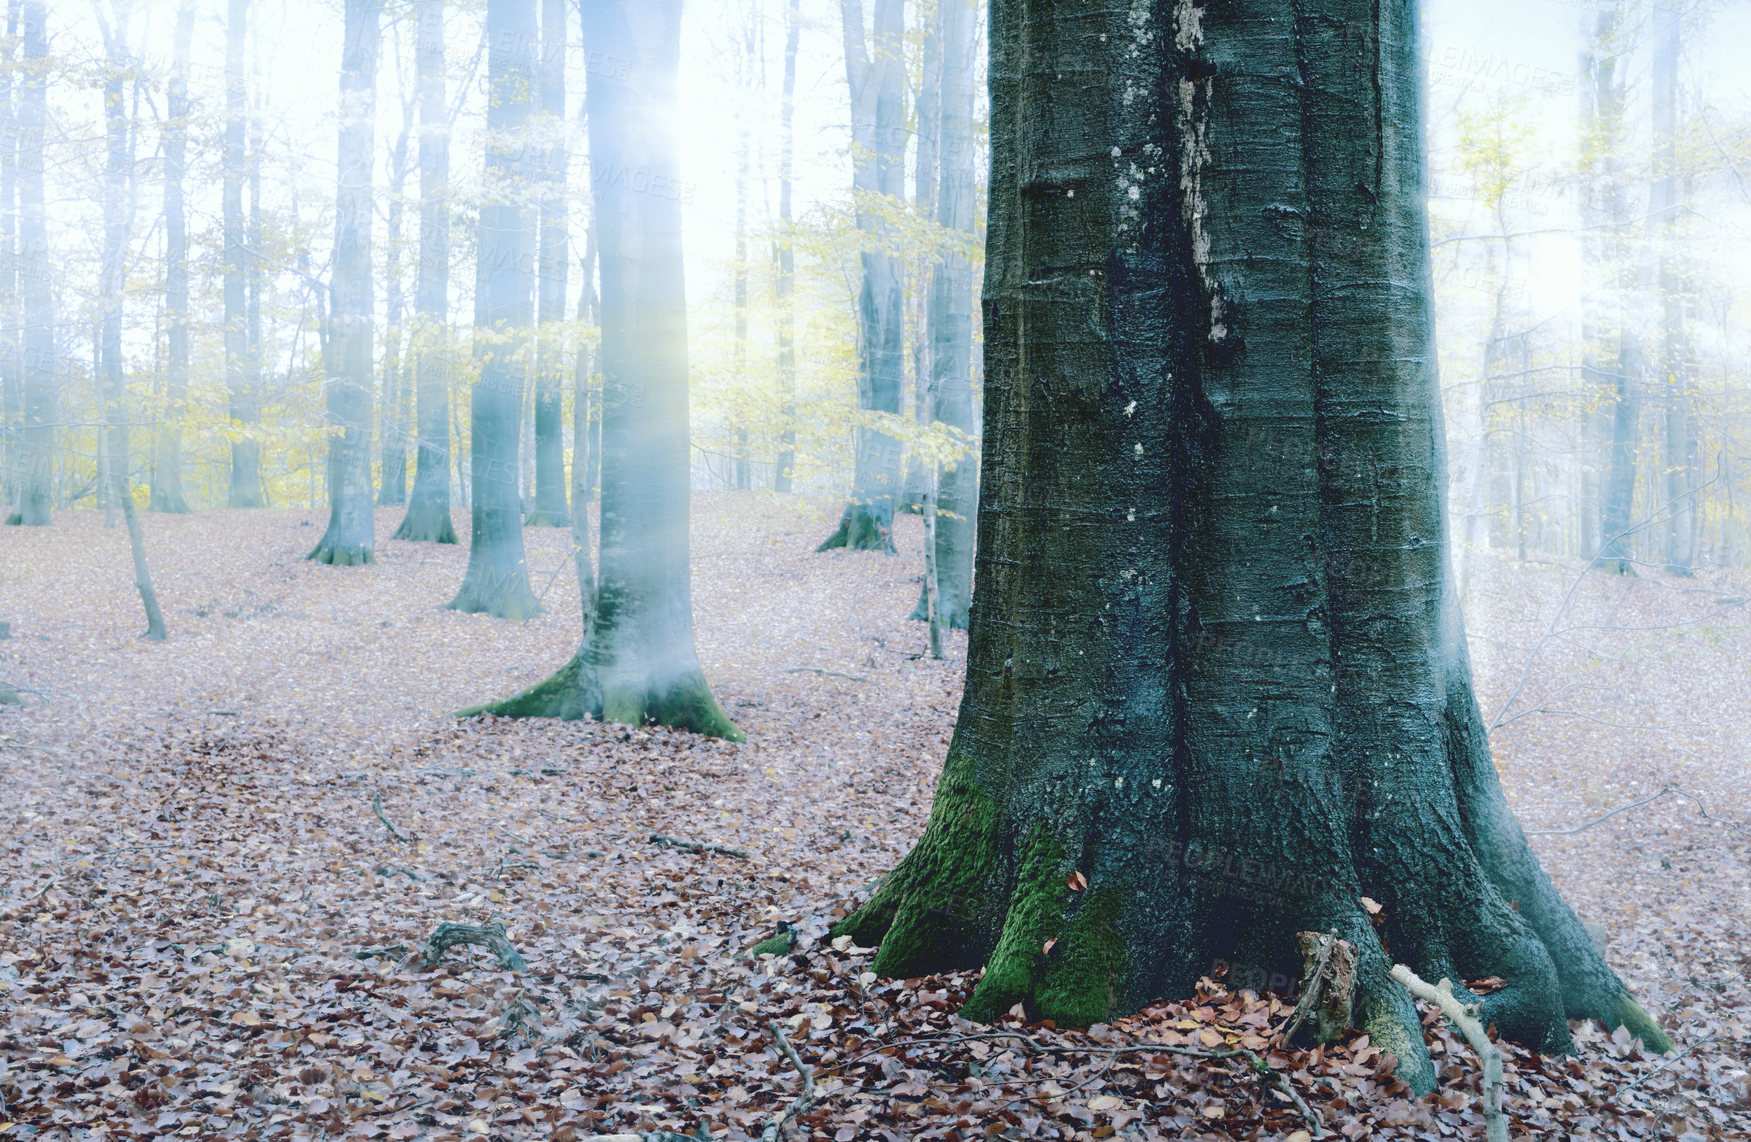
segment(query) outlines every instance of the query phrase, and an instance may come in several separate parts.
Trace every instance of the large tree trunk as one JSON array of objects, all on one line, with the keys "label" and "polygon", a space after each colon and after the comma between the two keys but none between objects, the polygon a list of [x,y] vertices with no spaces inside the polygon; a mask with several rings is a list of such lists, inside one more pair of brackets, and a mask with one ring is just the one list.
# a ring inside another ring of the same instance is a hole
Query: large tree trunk
[{"label": "large tree trunk", "polygon": [[1652,83],[1652,101],[1656,171],[1650,213],[1657,219],[1659,247],[1658,284],[1662,309],[1661,362],[1665,382],[1664,453],[1664,508],[1666,515],[1666,569],[1675,575],[1690,576],[1695,556],[1696,514],[1692,490],[1696,458],[1696,439],[1690,411],[1690,351],[1687,333],[1687,288],[1680,245],[1681,220],[1679,208],[1681,176],[1677,146],[1679,90],[1678,68],[1682,39],[1682,13],[1675,7],[1660,5],[1654,9],[1655,35]]},{"label": "large tree trunk", "polygon": [[[898,415],[904,374],[904,308],[900,261],[885,251],[885,226],[871,196],[884,195],[898,201],[903,195],[906,132],[904,71],[902,57],[904,0],[874,0],[873,38],[867,47],[861,0],[841,0],[842,29],[852,112],[853,174],[857,224],[865,247],[861,255],[862,277],[858,300],[859,354],[858,397],[861,412]],[[818,548],[893,551],[892,523],[900,476],[900,449],[896,438],[874,426],[858,428],[853,490],[837,528]]]},{"label": "large tree trunk", "polygon": [[23,394],[23,422],[17,506],[6,522],[33,527],[51,524],[55,431],[59,402],[59,371],[56,360],[52,286],[43,189],[43,149],[46,118],[47,46],[45,5],[38,0],[30,0],[23,6],[23,55],[27,63],[21,93],[18,122],[19,258],[24,329]]},{"label": "large tree trunk", "polygon": [[688,375],[681,219],[677,84],[681,0],[583,0],[584,36],[592,52],[629,63],[623,74],[591,74],[586,94],[601,280],[603,404],[599,574],[593,619],[577,654],[553,677],[488,710],[502,716],[591,717],[628,724],[655,722],[712,736],[742,739],[713,696],[696,657],[690,601]]},{"label": "large tree trunk", "polygon": [[374,132],[373,120],[382,0],[347,0],[341,69],[336,221],[326,362],[326,402],[330,433],[327,471],[330,517],[325,534],[310,554],[311,560],[338,565],[356,565],[374,562],[374,522],[371,480],[372,381],[374,373],[372,263]]},{"label": "large tree trunk", "polygon": [[[976,223],[974,84],[977,42],[977,5],[975,0],[942,0],[940,119],[938,138],[940,181],[936,198],[936,220],[944,231],[972,247]],[[972,267],[961,247],[946,248],[933,271],[927,327],[930,344],[931,381],[928,394],[931,419],[975,435],[971,349]],[[967,629],[971,602],[978,480],[977,457],[969,456],[936,472],[934,502],[934,574],[940,623],[947,628]],[[930,583],[925,583],[912,618],[927,621]]]},{"label": "large tree trunk", "polygon": [[173,67],[167,90],[166,118],[163,133],[163,212],[165,231],[165,315],[167,331],[166,392],[163,418],[156,436],[150,500],[151,511],[185,513],[189,510],[181,479],[181,432],[186,409],[189,367],[188,272],[187,228],[183,184],[186,168],[189,103],[187,84],[190,45],[194,22],[194,6],[185,0],[179,6],[175,31]]},{"label": "large tree trunk", "polygon": [[781,148],[779,168],[779,206],[775,298],[777,306],[777,360],[782,404],[780,445],[774,472],[774,491],[787,494],[793,490],[796,440],[796,376],[794,294],[795,263],[792,200],[796,66],[800,27],[799,0],[790,0],[786,17],[786,35],[781,100]]},{"label": "large tree trunk", "polygon": [[489,0],[487,8],[489,56],[489,96],[486,168],[490,197],[480,205],[477,231],[476,354],[481,366],[472,394],[470,464],[472,495],[470,556],[465,579],[450,609],[523,620],[540,610],[526,574],[518,459],[525,364],[521,359],[533,321],[534,270],[522,196],[530,166],[525,135],[533,91],[536,26],[533,0]]},{"label": "large tree trunk", "polygon": [[247,256],[242,188],[246,175],[246,96],[244,70],[245,28],[250,0],[229,0],[225,72],[226,116],[222,147],[222,192],[224,343],[230,421],[239,437],[231,442],[231,464],[228,505],[232,507],[260,507],[266,504],[260,469],[260,443],[247,435],[260,420],[255,365],[250,356],[246,290]]},{"label": "large tree trunk", "polygon": [[[564,457],[563,424],[563,372],[565,339],[561,331],[565,320],[567,279],[570,255],[566,195],[567,150],[561,142],[545,150],[541,174],[543,191],[540,203],[538,251],[538,319],[540,326],[536,347],[536,390],[534,396],[535,507],[525,522],[527,526],[567,526],[569,522]],[[564,73],[567,36],[567,0],[541,0],[541,58],[539,72],[540,107],[555,131],[566,122]]]},{"label": "large tree trunk", "polygon": [[1332,0],[1314,20],[1288,0],[1181,6],[1140,32],[1123,8],[1088,8],[1067,22],[1056,5],[1000,0],[992,9],[992,180],[985,307],[988,370],[978,573],[966,692],[929,823],[916,848],[836,933],[881,946],[874,969],[899,976],[985,965],[965,1015],[990,1020],[1020,1002],[1031,1015],[1084,1026],[1191,989],[1220,962],[1246,987],[1299,975],[1296,932],[1337,930],[1358,952],[1357,1020],[1418,1090],[1435,1080],[1413,1004],[1387,973],[1396,960],[1427,978],[1503,977],[1507,986],[1480,999],[1486,1022],[1542,1051],[1568,1045],[1567,1016],[1625,1024],[1659,1050],[1670,1044],[1602,960],[1539,866],[1503,798],[1480,719],[1450,577],[1421,149],[1415,7],[1411,0]]},{"label": "large tree trunk", "polygon": [[450,515],[449,355],[446,336],[449,244],[448,162],[449,122],[445,104],[443,20],[445,0],[419,0],[416,58],[420,112],[419,159],[420,197],[420,248],[415,301],[418,318],[410,347],[415,359],[418,431],[416,472],[407,512],[393,538],[455,544],[457,540]]}]

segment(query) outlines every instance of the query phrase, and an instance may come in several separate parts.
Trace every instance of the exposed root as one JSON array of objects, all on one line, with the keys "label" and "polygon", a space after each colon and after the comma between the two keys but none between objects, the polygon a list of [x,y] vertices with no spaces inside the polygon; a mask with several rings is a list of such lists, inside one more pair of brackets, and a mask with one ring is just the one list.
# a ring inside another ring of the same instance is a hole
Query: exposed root
[{"label": "exposed root", "polygon": [[708,852],[742,858],[747,858],[750,854],[746,851],[723,845],[707,842],[699,842],[656,834],[652,834],[649,839],[651,843],[669,847],[675,847],[697,852]]},{"label": "exposed root", "polygon": [[495,920],[480,927],[445,921],[429,937],[423,953],[423,969],[433,969],[446,951],[454,946],[466,944],[486,947],[497,957],[500,969],[508,971],[522,971],[526,967],[524,960],[507,939],[503,920]]},{"label": "exposed root", "polygon": [[415,839],[411,836],[402,834],[387,817],[383,808],[382,793],[373,793],[372,808],[377,818],[385,827],[393,839],[402,843],[410,843]]}]

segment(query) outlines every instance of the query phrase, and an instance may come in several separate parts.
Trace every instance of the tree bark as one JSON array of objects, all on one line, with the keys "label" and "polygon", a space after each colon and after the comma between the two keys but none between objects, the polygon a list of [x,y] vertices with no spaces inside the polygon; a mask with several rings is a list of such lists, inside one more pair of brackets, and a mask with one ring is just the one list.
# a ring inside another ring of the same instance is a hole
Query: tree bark
[{"label": "tree bark", "polygon": [[1290,0],[1175,5],[1143,25],[1119,9],[998,0],[991,21],[992,180],[985,304],[987,380],[978,574],[965,696],[927,828],[915,848],[835,934],[881,945],[874,969],[889,976],[985,966],[965,1015],[986,1021],[1020,1003],[1030,1016],[1082,1027],[1191,990],[1222,963],[1232,984],[1286,989],[1299,975],[1296,932],[1334,930],[1357,949],[1357,1020],[1417,1090],[1435,1079],[1414,1006],[1388,973],[1395,960],[1430,978],[1503,977],[1508,986],[1481,999],[1486,1023],[1543,1052],[1568,1045],[1567,1017],[1624,1024],[1659,1051],[1670,1041],[1631,999],[1540,868],[1502,795],[1478,712],[1450,574],[1421,147],[1416,19],[1412,0],[1332,0],[1314,18]]},{"label": "tree bark", "polygon": [[793,490],[796,442],[796,375],[794,293],[795,270],[792,189],[794,157],[794,113],[797,57],[800,27],[799,0],[791,0],[787,8],[781,103],[781,150],[779,168],[779,228],[776,255],[775,297],[778,309],[776,343],[782,405],[780,444],[774,472],[774,492],[789,493]]},{"label": "tree bark", "polygon": [[6,523],[44,527],[51,523],[55,430],[58,417],[60,372],[55,351],[53,297],[43,189],[43,149],[46,118],[47,45],[45,5],[38,0],[27,0],[22,10],[23,56],[28,65],[21,87],[18,124],[19,272],[24,327],[23,396],[20,475],[16,508]]},{"label": "tree bark", "polygon": [[166,120],[163,131],[164,177],[163,200],[166,252],[165,277],[165,313],[167,329],[166,385],[164,415],[156,437],[156,453],[152,472],[150,510],[182,514],[189,511],[181,479],[181,432],[186,410],[189,364],[187,223],[184,201],[189,105],[187,82],[195,10],[190,0],[183,0],[178,9],[174,43],[173,67],[167,90]]},{"label": "tree bark", "polygon": [[[526,526],[567,526],[569,522],[564,457],[563,422],[563,377],[569,242],[566,194],[567,152],[562,142],[556,142],[546,149],[542,167],[543,192],[540,203],[539,228],[538,334],[534,412],[535,478],[535,509],[525,521]],[[567,38],[567,0],[541,0],[541,53],[539,84],[541,110],[555,131],[566,122],[564,73]]]},{"label": "tree bark", "polygon": [[324,535],[308,558],[337,566],[374,563],[374,521],[371,479],[372,385],[374,372],[372,260],[375,79],[379,52],[381,0],[346,0],[344,41],[340,77],[340,114],[335,235],[328,336],[325,357],[329,446],[327,470],[330,518]]},{"label": "tree bark", "polygon": [[681,212],[677,85],[681,0],[583,0],[584,32],[591,50],[628,63],[623,73],[592,73],[586,93],[601,288],[603,401],[599,572],[593,618],[578,653],[555,675],[511,699],[484,709],[501,716],[593,717],[628,724],[653,722],[737,741],[742,736],[719,707],[699,666],[694,645],[690,596],[688,382]]},{"label": "tree bark", "polygon": [[527,576],[522,528],[518,451],[525,365],[522,360],[533,321],[534,266],[521,197],[530,168],[526,134],[535,77],[536,22],[533,0],[488,0],[489,97],[486,166],[489,195],[478,211],[475,352],[481,368],[472,393],[470,465],[472,492],[470,559],[464,581],[450,608],[521,620],[540,612]]},{"label": "tree bark", "polygon": [[[945,232],[965,245],[946,248],[933,269],[927,334],[931,342],[931,380],[928,393],[930,418],[973,436],[976,432],[972,380],[972,268],[967,253],[975,239],[977,199],[974,141],[974,73],[976,65],[977,11],[975,0],[942,0],[940,123],[938,142],[940,181],[936,197],[936,220]],[[967,629],[971,602],[978,485],[977,457],[970,455],[936,472],[933,501],[933,564],[939,622],[947,628]],[[927,581],[912,618],[928,619],[929,605]]]},{"label": "tree bark", "polygon": [[[866,44],[862,0],[841,0],[842,30],[852,111],[853,177],[857,223],[865,247],[860,256],[862,275],[858,301],[859,353],[858,399],[862,413],[898,415],[904,374],[904,303],[899,260],[884,250],[885,227],[871,197],[884,194],[897,203],[904,194],[905,92],[902,56],[904,0],[874,0],[873,38]],[[838,526],[817,550],[840,548],[893,552],[892,523],[900,476],[900,447],[895,438],[872,424],[858,428],[853,490]]]},{"label": "tree bark", "polygon": [[402,273],[402,254],[405,180],[408,168],[408,145],[414,122],[414,100],[403,99],[403,124],[389,157],[389,199],[386,212],[385,290],[386,320],[382,375],[382,421],[378,500],[379,506],[401,506],[407,502],[407,459],[404,423],[402,419],[404,378],[402,329],[405,300]]},{"label": "tree bark", "polygon": [[580,271],[581,278],[577,308],[577,350],[574,362],[573,459],[571,477],[572,504],[571,529],[574,541],[573,556],[580,597],[583,637],[587,637],[593,620],[595,596],[595,578],[588,508],[591,496],[592,449],[590,444],[591,410],[591,384],[594,373],[588,329],[596,320],[595,266],[597,253],[594,224],[587,226]]},{"label": "tree bark", "polygon": [[223,336],[230,419],[233,433],[228,506],[236,508],[264,506],[259,443],[248,435],[259,420],[254,363],[250,359],[246,290],[247,256],[242,188],[246,175],[246,94],[244,70],[244,53],[249,0],[228,0],[226,72],[226,117],[222,145],[222,201],[224,325]]},{"label": "tree bark", "polygon": [[418,318],[410,345],[415,360],[418,430],[416,473],[406,512],[394,539],[455,544],[457,539],[450,516],[450,356],[447,343],[447,301],[450,216],[448,198],[449,121],[445,103],[443,19],[445,0],[419,0],[416,57],[420,111],[419,158],[420,200],[420,247],[415,302]]},{"label": "tree bark", "polygon": [[[920,41],[920,76],[914,112],[915,131],[913,209],[918,219],[936,219],[940,173],[944,55],[942,49],[942,25],[948,0],[925,0],[916,7]],[[933,281],[937,258],[920,259],[908,304],[912,310],[913,339],[912,416],[919,425],[932,422],[934,372],[932,325]],[[919,449],[907,451],[901,510],[922,513],[927,499],[934,495],[933,477]],[[918,609],[920,617],[925,609],[922,597]]]},{"label": "tree bark", "polygon": [[0,75],[0,443],[0,481],[0,502],[9,505],[16,501],[21,483],[23,447],[21,441],[24,401],[20,346],[21,323],[18,288],[17,200],[18,112],[14,89],[22,0],[8,0],[4,52],[0,59],[5,74]]},{"label": "tree bark", "polygon": [[[747,392],[749,280],[747,217],[750,169],[749,105],[753,102],[753,76],[756,66],[756,12],[751,7],[743,16],[736,72],[739,103],[737,121],[734,234],[732,384],[736,391]],[[747,423],[747,405],[745,401],[734,414],[736,418],[733,435],[733,482],[736,490],[749,490],[751,486],[750,455],[750,434]]]}]

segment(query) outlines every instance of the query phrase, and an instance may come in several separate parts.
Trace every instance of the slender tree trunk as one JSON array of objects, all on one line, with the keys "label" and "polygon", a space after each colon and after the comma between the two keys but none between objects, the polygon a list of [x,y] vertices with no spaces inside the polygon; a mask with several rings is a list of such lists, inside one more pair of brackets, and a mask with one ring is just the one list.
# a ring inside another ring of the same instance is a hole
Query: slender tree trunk
[{"label": "slender tree trunk", "polygon": [[478,210],[475,353],[481,364],[471,404],[470,482],[472,486],[472,529],[468,570],[451,609],[523,620],[540,610],[527,578],[519,487],[519,446],[526,350],[533,321],[534,270],[529,227],[521,201],[532,164],[525,132],[534,91],[536,32],[534,0],[488,0],[489,95],[486,167],[491,194]]},{"label": "slender tree trunk", "polygon": [[408,143],[413,127],[413,102],[403,102],[403,126],[389,157],[389,200],[386,213],[385,291],[386,321],[382,376],[382,421],[378,503],[382,506],[402,506],[407,500],[405,433],[402,420],[404,373],[402,358],[402,337],[404,298],[402,270],[403,200],[408,162]]},{"label": "slender tree trunk", "polygon": [[[977,198],[975,162],[974,80],[977,48],[977,6],[975,0],[939,0],[942,6],[939,152],[940,182],[936,198],[936,220],[946,234],[962,243],[944,250],[933,271],[926,333],[931,341],[929,401],[932,419],[974,437],[976,433],[972,376],[972,268],[967,251],[975,241]],[[936,589],[938,621],[950,628],[967,629],[971,602],[978,493],[977,454],[971,454],[950,465],[942,465],[933,476],[931,538],[933,556],[914,619],[929,618],[929,590]]]},{"label": "slender tree trunk", "polygon": [[374,563],[374,522],[371,480],[372,384],[374,370],[372,260],[375,79],[379,52],[381,0],[346,0],[344,43],[340,74],[340,112],[335,236],[327,349],[326,403],[329,426],[328,485],[330,516],[326,532],[308,557],[319,562],[347,566]]},{"label": "slender tree trunk", "polygon": [[188,509],[181,478],[181,431],[186,412],[189,368],[188,279],[187,223],[184,202],[189,105],[187,84],[190,45],[194,22],[194,8],[191,0],[182,0],[177,14],[172,74],[168,83],[166,119],[163,132],[163,212],[165,231],[165,312],[167,327],[166,395],[164,414],[156,439],[156,453],[151,482],[150,510],[185,514]]},{"label": "slender tree trunk", "polygon": [[781,104],[781,148],[779,174],[779,227],[775,289],[777,308],[777,359],[782,404],[780,445],[774,472],[774,491],[787,494],[793,490],[796,444],[796,378],[794,295],[795,264],[792,201],[796,67],[800,26],[799,0],[790,0],[787,9]]},{"label": "slender tree trunk", "polygon": [[714,697],[696,658],[690,602],[688,380],[680,195],[641,193],[634,186],[679,186],[678,81],[681,0],[583,0],[584,38],[594,52],[629,62],[624,75],[593,73],[587,88],[587,107],[602,288],[603,446],[599,574],[593,618],[579,652],[553,677],[488,710],[502,716],[592,717],[628,724],[655,722],[707,735],[742,740]]},{"label": "slender tree trunk", "polygon": [[[936,219],[941,145],[943,68],[942,29],[945,5],[954,0],[921,0],[915,5],[922,40],[920,80],[915,111],[916,133],[913,204],[918,219]],[[908,300],[913,330],[912,415],[917,424],[929,424],[933,418],[933,390],[932,283],[938,258],[932,257],[918,264],[916,278],[909,282],[912,295]],[[909,512],[923,512],[926,497],[934,494],[929,464],[916,448],[907,453],[902,508]],[[927,609],[921,592],[918,617]]]},{"label": "slender tree trunk", "polygon": [[[744,15],[737,67],[739,106],[737,121],[734,242],[732,384],[741,393],[747,392],[749,277],[747,227],[747,211],[750,170],[750,132],[748,124],[749,108],[753,100],[753,76],[756,66],[756,13],[751,7]],[[734,487],[739,490],[751,489],[749,446],[750,440],[745,411],[736,414],[732,462]],[[745,398],[738,407],[746,411],[748,404]]]},{"label": "slender tree trunk", "polygon": [[1589,192],[1598,199],[1605,235],[1593,250],[1601,271],[1597,278],[1611,284],[1616,297],[1603,309],[1615,325],[1615,336],[1602,330],[1602,339],[1613,351],[1610,363],[1601,361],[1610,429],[1601,499],[1601,545],[1594,565],[1621,574],[1634,574],[1629,545],[1640,437],[1641,380],[1644,364],[1629,297],[1636,287],[1634,262],[1629,239],[1630,222],[1618,158],[1622,146],[1624,90],[1621,0],[1600,0],[1590,52],[1592,117]]},{"label": "slender tree trunk", "polygon": [[445,0],[419,0],[416,58],[420,112],[419,159],[420,195],[420,248],[415,301],[418,318],[410,348],[414,356],[418,426],[417,467],[408,510],[393,538],[453,544],[457,541],[450,515],[450,356],[446,340],[449,242],[448,164],[449,126],[445,102],[443,25]]},{"label": "slender tree trunk", "polygon": [[[904,303],[900,261],[883,250],[885,228],[871,198],[883,194],[897,201],[904,195],[905,93],[902,54],[904,0],[875,0],[873,38],[866,47],[862,0],[841,0],[841,18],[852,110],[854,192],[858,197],[857,222],[865,247],[861,255],[862,278],[859,295],[859,409],[866,413],[898,415],[904,374]],[[892,522],[900,476],[900,447],[895,438],[878,427],[859,428],[853,489],[839,525],[817,550],[840,548],[893,552]]]},{"label": "slender tree trunk", "polygon": [[1696,461],[1696,438],[1690,410],[1690,351],[1686,328],[1687,290],[1679,241],[1681,225],[1679,198],[1681,175],[1677,148],[1679,87],[1678,71],[1682,39],[1682,12],[1672,5],[1655,5],[1652,89],[1655,175],[1650,213],[1655,216],[1659,249],[1658,283],[1662,310],[1661,358],[1665,392],[1663,497],[1666,514],[1666,570],[1675,575],[1690,576],[1695,556],[1696,514],[1691,490]]},{"label": "slender tree trunk", "polygon": [[235,508],[264,506],[259,442],[249,436],[259,419],[253,363],[250,358],[246,279],[248,255],[242,190],[246,175],[246,102],[244,55],[249,0],[228,0],[226,72],[226,117],[222,147],[222,190],[224,346],[229,403],[229,417],[236,437],[231,444],[231,466],[228,505]]},{"label": "slender tree trunk", "polygon": [[1477,708],[1449,568],[1422,157],[1415,4],[1408,0],[1331,0],[1314,16],[1290,0],[1178,5],[1140,33],[1124,7],[1080,10],[1070,25],[1056,4],[998,0],[991,13],[992,177],[985,305],[988,368],[980,557],[965,697],[927,828],[912,852],[834,933],[881,946],[873,968],[890,977],[985,966],[965,1015],[994,1020],[1019,1002],[1030,1017],[1081,1027],[1193,989],[1220,962],[1237,986],[1285,986],[1299,975],[1296,932],[1335,930],[1357,950],[1356,1022],[1419,1092],[1435,1085],[1416,1007],[1388,972],[1395,961],[1428,978],[1502,977],[1505,987],[1475,999],[1503,1035],[1547,1053],[1569,1045],[1568,1017],[1625,1025],[1659,1051],[1670,1043],[1605,964],[1543,872],[1505,803]]},{"label": "slender tree trunk", "polygon": [[[563,375],[565,339],[561,331],[565,320],[569,249],[566,185],[567,150],[562,143],[547,147],[543,163],[539,227],[538,333],[534,411],[535,508],[526,521],[526,526],[567,526],[569,519],[566,501],[563,429]],[[541,0],[541,56],[539,81],[541,110],[555,130],[566,122],[564,73],[567,38],[567,0]]]},{"label": "slender tree trunk", "polygon": [[571,529],[574,542],[573,556],[579,589],[583,633],[587,637],[593,621],[595,598],[595,579],[588,509],[590,494],[592,456],[590,446],[592,355],[587,330],[596,320],[595,267],[597,255],[595,229],[592,223],[586,230],[585,247],[580,267],[581,277],[577,309],[577,350],[574,363],[573,457],[571,478],[572,504]]},{"label": "slender tree trunk", "polygon": [[18,278],[17,205],[18,110],[15,95],[14,72],[17,61],[21,0],[8,0],[3,52],[0,56],[0,154],[0,448],[1,479],[0,502],[9,505],[17,502],[23,474],[21,460],[26,452],[21,442],[25,398],[21,366]]},{"label": "slender tree trunk", "polygon": [[43,190],[47,42],[45,5],[38,0],[27,0],[23,7],[23,58],[28,64],[21,86],[18,126],[19,230],[19,272],[24,328],[22,457],[17,507],[6,522],[31,526],[50,525],[54,485],[55,423],[59,415],[59,371],[56,360],[52,285]]}]

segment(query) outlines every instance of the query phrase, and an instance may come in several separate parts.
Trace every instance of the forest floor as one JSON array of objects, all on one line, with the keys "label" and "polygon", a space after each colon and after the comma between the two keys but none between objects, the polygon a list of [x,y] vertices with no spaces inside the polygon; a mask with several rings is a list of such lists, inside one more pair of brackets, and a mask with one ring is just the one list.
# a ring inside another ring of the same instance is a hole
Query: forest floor
[{"label": "forest floor", "polygon": [[[144,520],[171,641],[144,644],[124,536],[87,511],[0,535],[0,677],[23,693],[0,721],[0,1138],[583,1138],[599,1133],[708,1128],[715,1139],[758,1137],[803,1090],[770,1028],[775,1021],[814,1080],[814,1099],[786,1135],[816,1138],[1305,1138],[1323,1128],[1350,1138],[1481,1137],[1475,1060],[1436,1017],[1426,1020],[1443,1079],[1436,1097],[1411,1098],[1363,1037],[1313,1053],[1280,1048],[1283,1004],[1211,981],[1197,994],[1085,1034],[1019,1024],[977,1029],[954,1016],[971,975],[881,981],[867,972],[869,951],[827,944],[825,927],[902,855],[922,827],[957,709],[965,636],[935,663],[908,614],[918,591],[920,523],[901,520],[901,556],[814,552],[836,505],[721,493],[694,502],[695,612],[703,667],[747,744],[601,724],[453,719],[453,708],[511,694],[565,662],[579,633],[566,532],[530,531],[529,567],[548,610],[525,625],[444,611],[466,564],[466,548],[383,542],[375,567],[340,569],[303,562],[324,517],[290,509]],[[1686,1052],[1674,1061],[1581,1026],[1574,1056],[1542,1058],[1508,1048],[1507,1103],[1516,1137],[1751,1138],[1751,837],[1743,808],[1751,789],[1751,580],[1742,574],[1579,576],[1572,565],[1484,559],[1475,576],[1471,639],[1487,719],[1513,699],[1493,736],[1507,789],[1528,829],[1571,828],[1672,785],[1702,801],[1671,793],[1577,833],[1534,837],[1542,861],[1583,918],[1601,925],[1611,961]],[[527,969],[503,972],[484,947],[456,947],[433,971],[403,960],[443,921],[483,924],[501,918]],[[745,956],[783,920],[799,931],[792,955]],[[652,835],[722,846],[747,855],[657,845]],[[1233,1048],[1252,1050],[1274,1074],[1257,1076]],[[1280,1093],[1285,1080],[1311,1108],[1312,1123]]]}]

